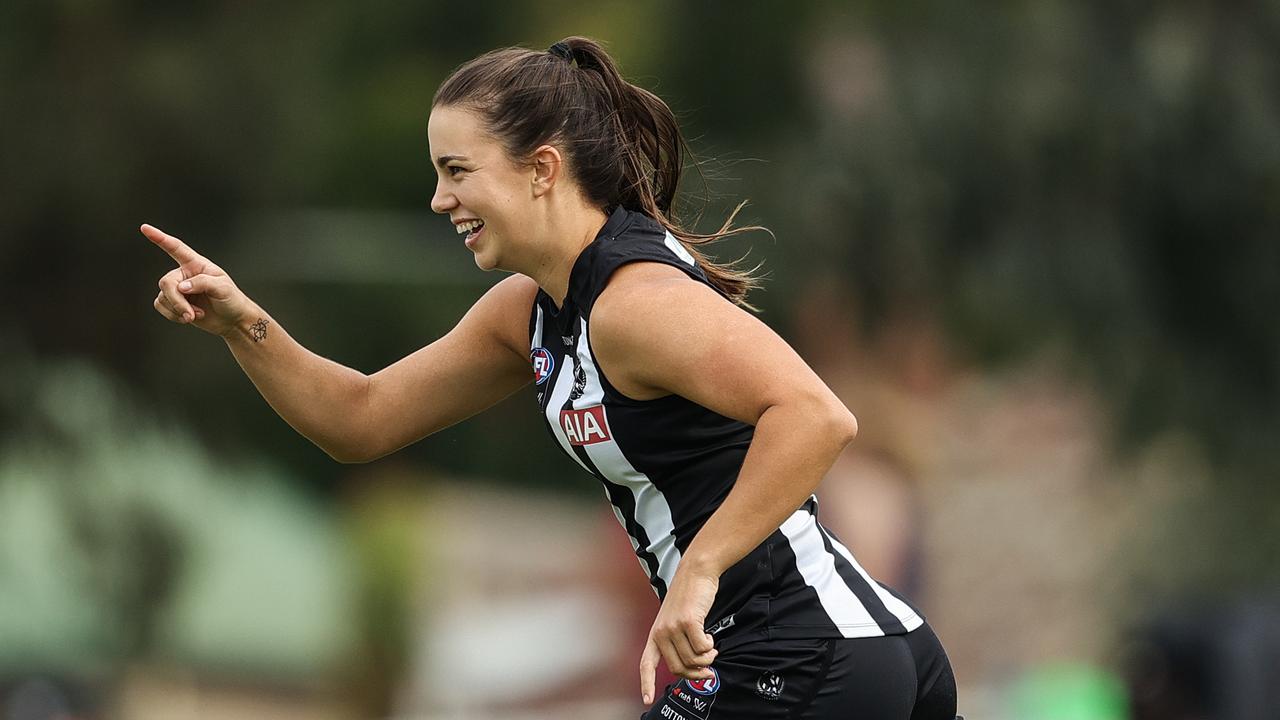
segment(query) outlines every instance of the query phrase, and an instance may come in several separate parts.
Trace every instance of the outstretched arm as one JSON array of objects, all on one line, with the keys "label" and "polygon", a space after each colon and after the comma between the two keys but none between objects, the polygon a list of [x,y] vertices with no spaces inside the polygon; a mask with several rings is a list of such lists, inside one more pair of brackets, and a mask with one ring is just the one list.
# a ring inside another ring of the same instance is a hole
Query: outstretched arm
[{"label": "outstretched arm", "polygon": [[856,419],[787,343],[756,318],[723,299],[707,286],[689,280],[681,271],[656,263],[634,263],[617,270],[592,312],[592,346],[602,367],[619,390],[638,398],[677,394],[723,415],[755,426],[754,437],[733,490],[700,530],[686,550],[657,617],[641,663],[642,694],[647,704],[654,697],[654,669],[660,655],[675,674],[691,678],[711,677],[705,668],[714,657],[712,638],[702,630],[717,589],[719,576],[763,541],[812,494],[840,452],[857,433]]},{"label": "outstretched arm", "polygon": [[537,286],[525,276],[511,276],[488,291],[447,335],[371,376],[316,355],[295,341],[276,320],[241,291],[226,272],[178,239],[146,224],[141,231],[179,265],[160,279],[160,291],[153,304],[159,313],[173,322],[194,326],[223,338],[244,371],[274,410],[296,430],[340,462],[362,462],[380,457],[485,409],[528,383],[531,377],[527,356],[527,320]]}]

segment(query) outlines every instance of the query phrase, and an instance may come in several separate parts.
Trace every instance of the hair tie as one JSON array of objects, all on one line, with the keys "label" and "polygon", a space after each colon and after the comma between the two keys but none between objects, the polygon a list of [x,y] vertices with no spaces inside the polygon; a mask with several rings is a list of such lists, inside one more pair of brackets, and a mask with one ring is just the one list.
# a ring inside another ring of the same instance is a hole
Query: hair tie
[{"label": "hair tie", "polygon": [[555,42],[548,50],[548,52],[569,62],[573,62],[573,56],[572,51],[566,43],[562,42]]}]

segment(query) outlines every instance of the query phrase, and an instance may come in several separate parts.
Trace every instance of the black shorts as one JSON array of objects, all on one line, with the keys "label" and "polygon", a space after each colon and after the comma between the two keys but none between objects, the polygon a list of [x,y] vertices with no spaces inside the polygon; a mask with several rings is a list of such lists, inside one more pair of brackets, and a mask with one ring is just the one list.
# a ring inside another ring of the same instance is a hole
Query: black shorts
[{"label": "black shorts", "polygon": [[802,639],[753,642],[734,647],[717,657],[712,667],[717,677],[706,681],[681,680],[670,686],[641,720],[955,720],[957,699],[955,679],[945,651],[927,623],[906,635],[848,639]]}]

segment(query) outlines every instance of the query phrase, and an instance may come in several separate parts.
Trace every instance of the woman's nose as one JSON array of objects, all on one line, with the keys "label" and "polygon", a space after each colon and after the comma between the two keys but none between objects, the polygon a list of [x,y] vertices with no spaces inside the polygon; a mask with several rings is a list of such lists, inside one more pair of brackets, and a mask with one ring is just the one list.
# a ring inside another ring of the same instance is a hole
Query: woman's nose
[{"label": "woman's nose", "polygon": [[456,198],[450,193],[443,190],[438,184],[430,203],[431,208],[434,212],[442,214],[447,213],[457,205]]}]

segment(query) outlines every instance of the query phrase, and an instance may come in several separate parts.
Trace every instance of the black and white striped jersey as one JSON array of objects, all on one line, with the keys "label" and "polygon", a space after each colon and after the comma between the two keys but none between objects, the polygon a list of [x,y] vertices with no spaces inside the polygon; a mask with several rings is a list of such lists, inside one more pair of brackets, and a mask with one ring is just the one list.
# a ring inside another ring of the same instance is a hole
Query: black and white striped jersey
[{"label": "black and white striped jersey", "polygon": [[[588,334],[592,306],[613,272],[623,264],[639,261],[658,262],[679,268],[695,281],[709,282],[685,247],[650,217],[620,208],[613,211],[595,240],[583,250],[571,269],[568,294],[560,309],[545,292],[538,291],[530,318],[531,355],[537,399],[552,436],[569,457],[603,484],[606,494],[658,596],[663,598],[684,552],[700,528],[733,488],[755,429],[676,395],[637,402],[616,390],[595,361]],[[718,595],[708,615],[708,630],[722,647],[750,640],[787,637],[856,637],[901,634],[919,627],[924,620],[908,603],[867,575],[846,547],[816,521],[817,499],[812,497],[759,546],[722,575]]]}]

